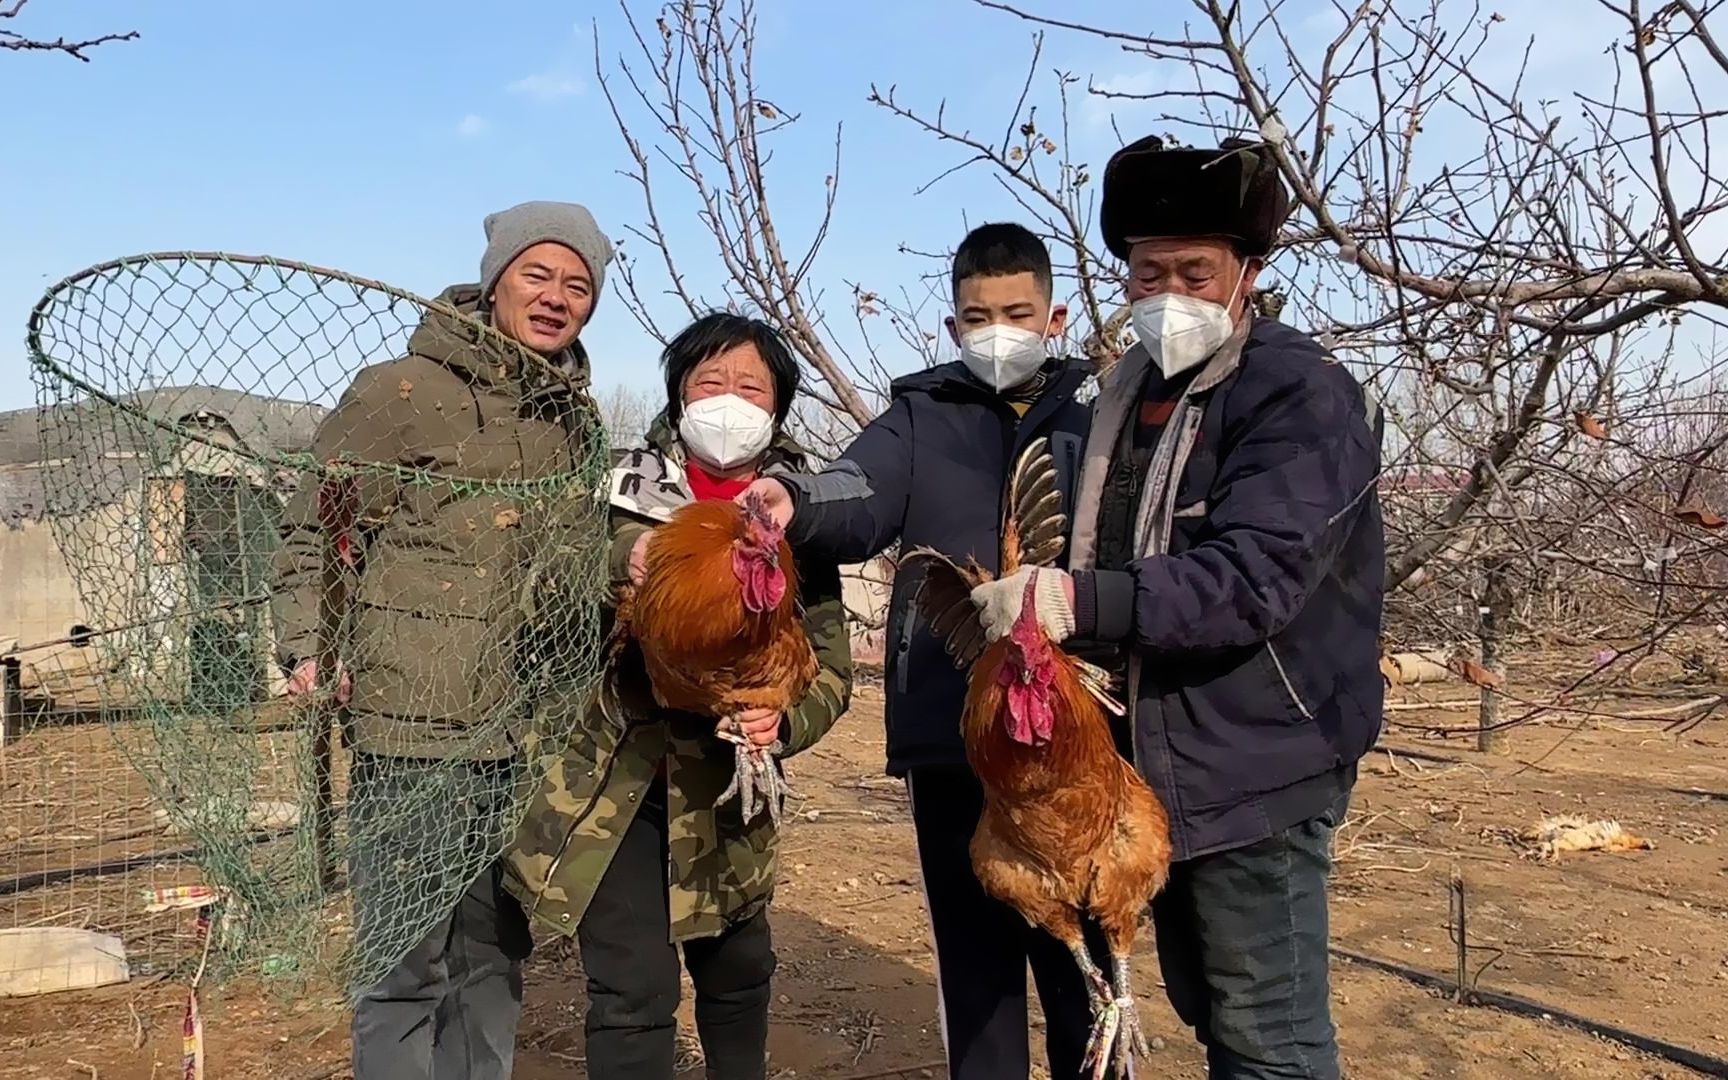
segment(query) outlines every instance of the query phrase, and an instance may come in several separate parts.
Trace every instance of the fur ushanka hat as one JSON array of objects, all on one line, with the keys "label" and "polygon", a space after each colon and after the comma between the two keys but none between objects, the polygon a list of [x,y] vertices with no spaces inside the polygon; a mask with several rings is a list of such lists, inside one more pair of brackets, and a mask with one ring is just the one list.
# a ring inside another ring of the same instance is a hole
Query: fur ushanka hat
[{"label": "fur ushanka hat", "polygon": [[1244,255],[1264,257],[1272,250],[1291,203],[1270,150],[1264,143],[1229,138],[1216,148],[1166,148],[1161,136],[1152,135],[1125,146],[1111,157],[1103,172],[1100,226],[1107,248],[1119,258],[1126,259],[1133,241],[1156,237],[1225,236],[1237,241]]}]

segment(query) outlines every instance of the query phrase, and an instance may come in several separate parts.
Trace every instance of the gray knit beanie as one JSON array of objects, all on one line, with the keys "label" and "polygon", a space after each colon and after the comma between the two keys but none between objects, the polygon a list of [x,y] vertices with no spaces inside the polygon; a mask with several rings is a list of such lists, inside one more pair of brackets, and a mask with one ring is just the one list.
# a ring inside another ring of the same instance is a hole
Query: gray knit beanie
[{"label": "gray knit beanie", "polygon": [[481,260],[481,301],[488,305],[499,278],[507,266],[526,249],[543,242],[556,242],[573,250],[584,260],[592,276],[596,304],[600,296],[606,266],[614,256],[612,245],[588,210],[579,204],[547,201],[529,201],[489,215],[483,220],[487,246]]}]

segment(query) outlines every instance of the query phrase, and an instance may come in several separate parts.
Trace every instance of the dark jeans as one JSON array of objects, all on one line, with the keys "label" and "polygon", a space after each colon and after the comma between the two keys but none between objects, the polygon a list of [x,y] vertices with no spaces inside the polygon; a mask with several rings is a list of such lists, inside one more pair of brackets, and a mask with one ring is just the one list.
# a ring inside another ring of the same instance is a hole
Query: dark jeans
[{"label": "dark jeans", "polygon": [[[357,945],[362,955],[385,955],[393,937],[414,924],[411,913],[424,904],[447,909],[381,980],[359,993],[352,1024],[352,1060],[355,1080],[500,1080],[510,1076],[522,998],[522,965],[532,949],[532,938],[524,912],[502,886],[502,865],[492,861],[462,890],[438,865],[455,866],[483,857],[480,847],[497,831],[487,827],[507,797],[512,776],[507,766],[450,764],[356,755],[350,792],[351,847],[350,872],[357,918]],[[453,797],[443,802],[434,793],[448,788]]]},{"label": "dark jeans", "polygon": [[1152,905],[1159,957],[1171,1004],[1207,1049],[1210,1080],[1339,1080],[1340,1070],[1336,1033],[1330,1014],[1327,886],[1332,835],[1347,806],[1348,792],[1328,812],[1247,847],[1211,854],[1174,865],[1168,885]]},{"label": "dark jeans", "polygon": [[[1045,1041],[1051,1076],[1060,1080],[1079,1078],[1092,1018],[1088,994],[1076,962],[1066,946],[984,891],[972,868],[968,847],[983,809],[983,788],[970,769],[925,767],[912,770],[908,781],[921,870],[935,950],[941,1026],[950,1080],[1025,1080],[1030,1071],[1027,970],[1029,964],[1046,1020]],[[1090,941],[1093,957],[1109,972],[1109,954],[1100,937]]]},{"label": "dark jeans", "polygon": [[[590,1003],[585,1021],[588,1076],[595,1080],[669,1080],[675,1074],[675,1014],[681,995],[679,950],[669,939],[667,816],[663,784],[656,784],[634,817],[579,926],[578,936]],[[690,940],[683,945],[683,958],[695,990],[695,1017],[709,1080],[764,1080],[770,991],[776,961],[765,911],[715,937]]]}]

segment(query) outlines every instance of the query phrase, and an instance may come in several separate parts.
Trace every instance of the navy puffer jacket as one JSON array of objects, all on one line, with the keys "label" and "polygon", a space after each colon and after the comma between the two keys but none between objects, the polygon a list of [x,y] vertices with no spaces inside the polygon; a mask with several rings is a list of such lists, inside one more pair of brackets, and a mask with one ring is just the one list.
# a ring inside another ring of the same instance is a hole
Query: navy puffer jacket
[{"label": "navy puffer jacket", "polygon": [[[1074,398],[1090,371],[1082,362],[1062,359],[1045,367],[1045,386],[1022,418],[1000,395],[976,380],[961,363],[944,364],[893,381],[890,407],[866,427],[843,455],[819,475],[787,478],[797,507],[788,540],[818,557],[844,563],[864,562],[898,542],[903,550],[926,545],[958,561],[971,559],[995,573],[1000,559],[1000,531],[1009,465],[1036,437],[1049,436],[1065,506],[1072,496],[1090,410]],[[966,764],[959,725],[966,679],[911,602],[923,574],[914,565],[896,573],[889,608],[885,665],[888,772],[897,777],[918,766]]]}]

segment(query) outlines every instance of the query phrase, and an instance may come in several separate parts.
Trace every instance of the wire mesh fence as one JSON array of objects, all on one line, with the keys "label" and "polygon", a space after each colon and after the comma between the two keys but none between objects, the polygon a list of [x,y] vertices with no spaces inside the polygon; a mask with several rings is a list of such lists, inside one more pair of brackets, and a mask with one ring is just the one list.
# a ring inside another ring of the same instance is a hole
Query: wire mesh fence
[{"label": "wire mesh fence", "polygon": [[[39,571],[5,586],[20,599],[10,654],[16,690],[4,751],[0,814],[11,865],[0,865],[0,929],[65,926],[109,935],[133,971],[203,968],[206,979],[249,973],[285,981],[332,975],[351,987],[375,981],[440,921],[504,847],[540,777],[540,750],[574,724],[598,666],[606,439],[581,366],[570,356],[541,359],[488,328],[474,294],[426,300],[374,281],[278,259],[178,252],[127,258],[91,268],[53,287],[31,315],[28,343],[40,408],[0,419],[0,494],[11,515],[0,535],[9,564]],[[207,943],[192,909],[212,900]]]}]

